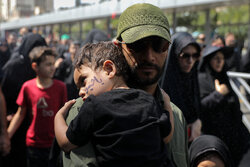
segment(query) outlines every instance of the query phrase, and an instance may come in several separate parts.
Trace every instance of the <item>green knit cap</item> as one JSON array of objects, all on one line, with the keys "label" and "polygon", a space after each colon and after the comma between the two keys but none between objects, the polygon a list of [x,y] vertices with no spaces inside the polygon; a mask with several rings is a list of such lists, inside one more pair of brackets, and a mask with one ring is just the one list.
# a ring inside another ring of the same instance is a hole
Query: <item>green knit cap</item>
[{"label": "green knit cap", "polygon": [[119,19],[119,21],[116,39],[120,40],[121,39],[127,43],[132,43],[146,37],[153,36],[158,36],[163,38],[170,42],[171,40],[169,28],[169,25],[167,17],[165,16],[161,9],[153,5],[145,3],[140,3],[142,4],[136,4],[129,7],[122,13]]}]

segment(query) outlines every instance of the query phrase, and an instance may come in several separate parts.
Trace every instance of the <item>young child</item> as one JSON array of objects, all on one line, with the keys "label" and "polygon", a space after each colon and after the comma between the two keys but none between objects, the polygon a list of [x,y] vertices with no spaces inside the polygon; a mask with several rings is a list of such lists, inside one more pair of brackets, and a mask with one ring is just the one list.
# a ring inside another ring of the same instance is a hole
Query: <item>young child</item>
[{"label": "young child", "polygon": [[55,70],[54,66],[56,54],[50,49],[46,47],[35,47],[30,53],[29,55],[32,62],[31,66],[36,73],[36,78],[27,81],[23,84],[16,101],[19,106],[17,111],[9,125],[8,129],[9,137],[11,138],[19,127],[22,122],[27,115],[31,117],[31,122],[26,134],[27,157],[29,166],[48,166],[49,151],[53,140],[55,136],[54,133],[54,118],[56,113],[64,104],[67,100],[67,94],[66,87],[64,83],[60,81],[52,79]]},{"label": "young child", "polygon": [[[74,60],[75,71],[74,72],[74,81],[79,89],[79,95],[83,98],[84,103],[75,119],[67,126],[65,119],[67,114],[66,110],[59,110],[55,118],[55,132],[58,143],[65,152],[69,152],[74,148],[84,145],[91,141],[95,147],[95,150],[99,166],[117,167],[126,166],[166,166],[166,151],[164,142],[164,138],[168,136],[172,130],[170,121],[168,111],[162,111],[158,106],[152,96],[144,91],[130,88],[125,84],[127,71],[129,68],[125,59],[122,53],[121,47],[115,45],[111,42],[101,42],[96,44],[88,44],[84,46]],[[73,100],[66,103],[72,103],[76,102]]]}]

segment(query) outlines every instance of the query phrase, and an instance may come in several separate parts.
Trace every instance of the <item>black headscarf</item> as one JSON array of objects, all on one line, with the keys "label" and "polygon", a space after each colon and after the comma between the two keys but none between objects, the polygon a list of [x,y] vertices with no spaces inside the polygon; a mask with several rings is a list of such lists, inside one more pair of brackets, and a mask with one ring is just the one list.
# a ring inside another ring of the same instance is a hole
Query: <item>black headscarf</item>
[{"label": "black headscarf", "polygon": [[213,153],[213,152],[217,153],[224,162],[225,166],[226,167],[231,167],[231,156],[228,148],[224,142],[217,137],[212,135],[202,135],[194,140],[191,145],[189,149],[190,161],[190,167],[197,167],[198,164],[197,164],[200,160],[202,158],[209,153]]},{"label": "black headscarf", "polygon": [[92,29],[87,35],[86,39],[84,40],[83,45],[87,44],[88,43],[96,43],[102,41],[109,41],[110,39],[106,33],[98,29]]},{"label": "black headscarf", "polygon": [[39,46],[46,46],[46,43],[44,39],[41,35],[37,34],[29,33],[24,37],[22,42],[18,50],[11,56],[10,60],[6,63],[4,67],[3,66],[4,76],[2,82],[2,89],[5,96],[8,110],[8,114],[15,112],[16,112],[17,108],[16,101],[17,97],[23,83],[26,81],[35,77],[35,73],[32,69],[31,66],[31,62],[29,58],[29,53],[34,47]]},{"label": "black headscarf", "polygon": [[9,59],[11,54],[10,51],[7,41],[5,38],[0,38],[0,46],[4,46],[8,48],[7,49],[6,51],[1,51],[0,49],[0,68],[2,68]]},{"label": "black headscarf", "polygon": [[[201,60],[198,68],[200,73],[199,75],[202,75],[202,73],[205,73],[208,80],[211,80],[212,85],[213,89],[215,89],[214,84],[214,79],[218,79],[221,85],[222,84],[226,84],[232,93],[233,92],[231,86],[229,82],[229,79],[226,72],[227,72],[227,66],[228,65],[224,64],[222,71],[218,73],[219,72],[214,71],[210,65],[210,60],[214,57],[217,52],[220,52],[224,54],[224,49],[225,48],[216,46],[208,45],[204,50],[202,54],[202,58]],[[211,92],[211,90],[207,89],[200,89],[201,97],[202,97],[209,92]],[[201,79],[200,84],[204,84]]]},{"label": "black headscarf", "polygon": [[200,112],[200,108],[199,89],[197,75],[197,68],[198,62],[195,63],[192,69],[189,73],[185,73],[181,72],[180,65],[179,67],[178,57],[182,50],[189,45],[192,45],[197,48],[199,54],[201,50],[199,44],[195,40],[189,33],[185,32],[180,32],[172,35],[172,43],[169,50],[167,60],[161,85],[165,92],[169,95],[172,102],[180,108],[184,115],[188,124],[193,123],[198,117],[198,113]]}]

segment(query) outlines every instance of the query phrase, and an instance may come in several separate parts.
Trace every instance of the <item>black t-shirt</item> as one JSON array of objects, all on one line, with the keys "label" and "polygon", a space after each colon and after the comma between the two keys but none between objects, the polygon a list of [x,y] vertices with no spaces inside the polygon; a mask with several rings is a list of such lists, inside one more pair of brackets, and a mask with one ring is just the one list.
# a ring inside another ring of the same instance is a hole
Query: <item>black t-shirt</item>
[{"label": "black t-shirt", "polygon": [[168,112],[165,111],[159,108],[155,101],[153,96],[141,90],[135,89],[116,89],[97,96],[89,96],[84,103],[78,115],[71,123],[66,133],[67,136],[71,143],[80,146],[86,144],[90,139],[96,148],[97,159],[100,166],[110,166],[120,167],[125,166],[136,167],[140,166],[147,167],[159,167],[165,165],[166,155],[166,149],[163,140],[170,132],[171,128]]}]

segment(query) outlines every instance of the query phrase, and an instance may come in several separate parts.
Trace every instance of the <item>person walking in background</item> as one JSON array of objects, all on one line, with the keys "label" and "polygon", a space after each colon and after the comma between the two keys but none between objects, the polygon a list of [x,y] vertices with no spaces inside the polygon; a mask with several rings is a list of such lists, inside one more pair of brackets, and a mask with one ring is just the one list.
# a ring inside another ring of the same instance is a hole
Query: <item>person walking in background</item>
[{"label": "person walking in background", "polygon": [[[17,110],[18,106],[16,103],[17,96],[24,82],[35,77],[35,73],[31,67],[31,62],[29,57],[29,53],[34,47],[39,46],[46,46],[46,42],[42,36],[38,34],[29,33],[24,36],[21,44],[18,48],[16,52],[14,52],[9,60],[3,68],[4,75],[2,81],[2,89],[6,101],[7,111],[7,121],[10,122]],[[23,153],[26,151],[25,138],[27,129],[29,125],[29,121],[27,117],[26,117],[22,124],[14,135],[11,140],[11,150],[10,154],[4,158],[4,166],[12,167],[16,167],[16,161],[19,167],[26,167],[26,154]]]},{"label": "person walking in background", "polygon": [[198,80],[198,75],[197,68],[201,53],[200,54],[201,49],[199,45],[195,40],[189,33],[185,32],[178,32],[172,36],[172,43],[169,50],[164,73],[162,77],[162,88],[169,96],[171,100],[176,106],[180,108],[183,113],[186,120],[189,132],[189,143],[201,134],[201,122],[199,118],[200,109],[200,100]]},{"label": "person walking in background", "polygon": [[216,35],[212,40],[211,45],[213,46],[224,47],[225,45],[225,41],[224,37],[220,35]]},{"label": "person walking in background", "polygon": [[4,38],[0,38],[0,68],[2,69],[3,67],[7,62],[10,58],[11,57],[11,53],[6,39]]},{"label": "person walking in background", "polygon": [[67,126],[65,121],[65,117],[67,113],[65,110],[59,110],[55,118],[55,132],[57,140],[59,144],[65,152],[69,152],[74,148],[87,144],[90,140],[94,145],[99,166],[132,166],[153,166],[169,166],[166,161],[166,149],[164,141],[168,142],[170,137],[172,128],[168,111],[161,109],[156,103],[153,96],[141,90],[129,88],[125,83],[127,76],[128,65],[122,53],[122,48],[113,44],[112,42],[101,42],[94,44],[87,44],[81,49],[81,53],[77,56],[74,62],[75,70],[74,75],[74,79],[79,89],[79,94],[85,101],[77,117]]},{"label": "person walking in background", "polygon": [[69,48],[69,53],[62,62],[56,70],[54,76],[54,78],[62,81],[66,84],[67,90],[68,100],[75,99],[78,97],[79,97],[78,92],[78,91],[74,82],[74,80],[73,76],[74,72],[73,61],[76,54],[79,48],[79,47],[78,43],[72,42],[71,41]]},{"label": "person walking in background", "polygon": [[26,135],[27,157],[27,162],[30,167],[37,166],[43,167],[48,166],[48,160],[50,148],[52,144],[54,137],[54,118],[56,113],[64,104],[67,100],[67,96],[66,87],[64,83],[60,81],[52,79],[55,69],[54,67],[55,59],[57,55],[50,49],[46,47],[36,47],[29,53],[32,64],[31,63],[32,68],[36,73],[36,78],[27,81],[23,84],[20,92],[17,99],[17,103],[19,106],[17,111],[9,125],[8,130],[9,137],[11,138],[19,127],[27,114],[30,116],[31,122]]},{"label": "person walking in background", "polygon": [[65,56],[64,58],[64,53],[68,52],[69,47],[70,37],[68,34],[63,34],[61,37],[60,42],[57,47],[57,53],[59,54],[58,57],[59,58],[63,58],[64,60]]},{"label": "person walking in background", "polygon": [[206,35],[204,33],[200,33],[197,38],[196,41],[200,46],[201,48],[202,49],[206,47],[206,42],[205,44],[206,40]]},{"label": "person walking in background", "polygon": [[233,167],[231,160],[231,155],[229,150],[225,143],[222,140],[215,136],[211,135],[201,135],[193,141],[189,148],[190,162],[190,167]]},{"label": "person walking in background", "polygon": [[64,34],[60,36],[62,37],[61,38],[59,42],[56,47],[56,51],[58,54],[57,59],[56,57],[55,68],[57,69],[65,58],[65,55],[68,55],[64,53],[68,53],[69,49],[70,36],[68,34]]},{"label": "person walking in background", "polygon": [[240,71],[241,54],[241,50],[238,46],[237,48],[237,41],[235,35],[232,33],[227,33],[225,36],[225,47],[224,49],[225,63],[227,67],[228,71],[233,71],[237,72]]},{"label": "person walking in background", "polygon": [[7,42],[11,53],[13,53],[15,50],[17,46],[17,35],[14,33],[10,33],[7,38]]},{"label": "person walking in background", "polygon": [[85,40],[83,41],[82,45],[84,45],[88,43],[96,43],[102,41],[110,41],[110,39],[106,33],[101,30],[97,29],[92,29],[87,35]]},{"label": "person walking in background", "polygon": [[248,130],[245,126],[242,121],[242,113],[240,109],[239,101],[237,96],[234,92],[229,82],[229,79],[226,73],[225,59],[224,56],[224,48],[215,46],[207,46],[203,53],[202,59],[199,66],[199,80],[201,101],[202,111],[200,115],[202,122],[202,132],[205,134],[214,135],[220,138],[228,147],[231,153],[234,165],[232,166],[238,166],[239,163],[243,156],[249,149],[250,135]]},{"label": "person walking in background", "polygon": [[[188,167],[187,134],[186,123],[181,110],[172,103],[169,104],[169,100],[163,100],[169,98],[167,94],[159,87],[158,82],[163,71],[169,45],[171,41],[169,23],[165,15],[160,8],[150,4],[143,3],[133,5],[126,9],[122,14],[119,19],[117,35],[114,43],[120,46],[127,61],[130,67],[130,71],[128,75],[128,82],[129,87],[141,89],[153,95],[156,101],[159,106],[166,109],[170,104],[172,109],[174,118],[174,132],[173,137],[167,145],[168,157],[168,161],[179,167]],[[75,166],[79,165],[84,166],[96,166],[96,160],[92,145],[90,143],[87,145],[73,150],[68,154],[63,156],[63,161],[66,166]],[[82,103],[77,98],[77,101],[70,110],[66,120],[69,124],[77,114]]]}]

